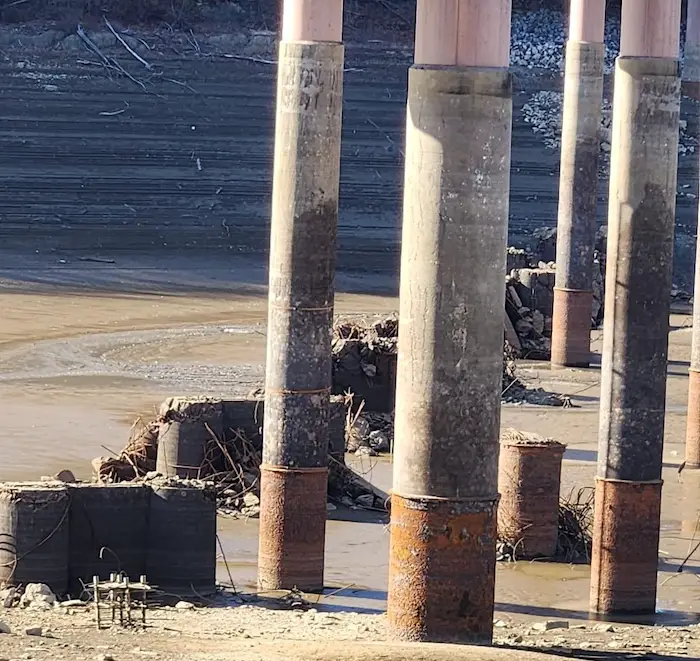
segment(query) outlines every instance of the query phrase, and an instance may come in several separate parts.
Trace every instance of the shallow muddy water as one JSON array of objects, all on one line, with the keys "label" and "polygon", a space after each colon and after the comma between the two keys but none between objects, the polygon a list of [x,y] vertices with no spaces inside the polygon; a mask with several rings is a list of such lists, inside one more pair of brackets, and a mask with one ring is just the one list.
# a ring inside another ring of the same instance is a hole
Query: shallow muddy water
[{"label": "shallow muddy water", "polygon": [[[0,397],[3,425],[0,447],[0,479],[27,479],[69,468],[82,478],[89,478],[91,458],[121,449],[132,423],[139,416],[150,417],[160,402],[170,395],[191,393],[244,394],[261,384],[264,371],[266,306],[264,299],[256,296],[81,296],[30,294],[0,295],[3,322],[0,328]],[[681,574],[676,571],[692,544],[700,540],[700,476],[677,470],[683,454],[686,385],[681,364],[669,381],[664,498],[659,580],[659,606],[668,622],[687,622],[700,618],[700,553],[691,559]],[[571,394],[579,408],[565,410],[526,406],[504,406],[501,424],[556,437],[568,444],[562,482],[562,493],[594,484],[597,437],[598,372],[556,371],[532,363],[522,368],[539,387]],[[376,612],[385,610],[389,533],[382,515],[350,513],[357,521],[339,520],[348,513],[332,512],[327,526],[326,583],[339,594],[323,598],[325,604]],[[536,563],[499,565],[497,579],[497,601],[500,618],[587,617],[589,567]],[[219,530],[224,553],[219,562],[219,578],[227,581],[229,570],[237,587],[255,590],[258,521],[220,519]],[[396,299],[346,295],[338,297],[339,314],[388,312],[396,309]],[[358,470],[385,491],[391,487],[391,462],[387,459],[350,458]],[[682,364],[689,350],[687,332],[672,332],[672,356]]]}]

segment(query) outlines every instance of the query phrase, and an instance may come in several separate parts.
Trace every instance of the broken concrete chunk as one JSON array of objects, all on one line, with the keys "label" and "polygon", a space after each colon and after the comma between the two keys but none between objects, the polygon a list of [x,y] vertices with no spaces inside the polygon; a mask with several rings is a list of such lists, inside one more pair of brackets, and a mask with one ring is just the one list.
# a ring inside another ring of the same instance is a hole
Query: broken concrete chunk
[{"label": "broken concrete chunk", "polygon": [[537,622],[532,626],[533,630],[538,631],[549,631],[557,629],[568,629],[569,625],[568,621],[562,620],[547,620],[549,621]]}]

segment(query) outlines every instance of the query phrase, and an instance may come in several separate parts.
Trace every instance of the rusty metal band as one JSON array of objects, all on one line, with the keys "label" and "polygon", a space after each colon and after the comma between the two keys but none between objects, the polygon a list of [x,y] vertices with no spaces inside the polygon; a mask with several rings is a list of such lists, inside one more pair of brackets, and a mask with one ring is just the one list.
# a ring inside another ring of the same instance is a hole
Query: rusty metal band
[{"label": "rusty metal band", "polygon": [[566,447],[558,443],[522,444],[502,442],[499,463],[498,485],[501,496],[498,511],[498,538],[509,542],[517,551],[517,559],[532,559],[540,557],[552,557],[556,555],[558,538],[559,500],[562,459]]},{"label": "rusty metal band", "polygon": [[275,389],[269,388],[265,388],[265,394],[282,396],[289,395],[311,395],[331,393],[332,387],[325,387],[320,389],[306,390]]},{"label": "rusty metal band", "polygon": [[327,487],[327,468],[297,468],[263,465],[261,469],[261,502],[258,568],[258,583],[261,590],[297,589],[308,592],[315,592],[323,589]]},{"label": "rusty metal band", "polygon": [[420,495],[403,493],[393,490],[389,490],[390,495],[394,495],[405,500],[409,501],[431,503],[480,503],[493,501],[498,502],[499,494],[486,495],[478,498],[472,497],[458,497],[450,498],[428,495]]},{"label": "rusty metal band", "polygon": [[686,468],[695,469],[700,468],[700,371],[690,367],[689,373],[687,416],[685,459]]},{"label": "rusty metal band", "polygon": [[261,472],[287,473],[306,474],[313,474],[320,473],[327,474],[328,470],[327,466],[317,467],[298,467],[278,466],[267,464],[261,464],[260,468]]},{"label": "rusty metal band", "polygon": [[596,478],[596,485],[591,580],[590,607],[592,612],[600,614],[654,614],[656,607],[658,550],[660,523],[662,481],[636,482]]},{"label": "rusty metal band", "polygon": [[496,557],[495,553],[497,498],[478,501],[439,501],[422,498],[418,500],[408,499],[394,494],[392,500],[388,608],[389,629],[393,638],[406,641],[491,643],[492,638]]},{"label": "rusty metal band", "polygon": [[268,306],[276,310],[289,311],[312,312],[327,312],[333,310],[333,306],[307,307],[299,306],[292,306],[280,305],[272,303],[269,303]]},{"label": "rusty metal band", "polygon": [[554,365],[577,367],[587,367],[590,363],[590,337],[593,294],[592,290],[574,290],[555,287],[554,292],[551,350],[551,360]]}]

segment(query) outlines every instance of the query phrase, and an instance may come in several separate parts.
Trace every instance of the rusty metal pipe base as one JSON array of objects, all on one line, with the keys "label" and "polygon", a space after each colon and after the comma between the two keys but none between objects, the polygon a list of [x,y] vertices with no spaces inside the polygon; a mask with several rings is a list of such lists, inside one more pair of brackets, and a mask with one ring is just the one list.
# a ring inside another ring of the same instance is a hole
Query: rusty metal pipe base
[{"label": "rusty metal pipe base", "polygon": [[686,446],[685,451],[685,469],[700,469],[700,370],[690,367],[689,372],[688,405],[687,412]]},{"label": "rusty metal pipe base", "polygon": [[551,362],[553,366],[588,368],[590,364],[590,335],[593,299],[593,290],[574,290],[554,287],[554,302],[551,353]]},{"label": "rusty metal pipe base", "polygon": [[391,544],[389,574],[388,620],[391,637],[399,640],[421,642],[462,642],[490,644],[492,639],[496,553],[495,555],[497,497],[480,500],[457,500],[404,497],[393,493],[391,507]]},{"label": "rusty metal pipe base", "polygon": [[305,592],[318,592],[324,588],[324,555],[328,472],[327,468],[294,469],[262,464],[261,469],[261,502],[258,568],[258,585],[260,590],[290,590],[295,588]]},{"label": "rusty metal pipe base", "polygon": [[596,485],[590,603],[590,612],[602,615],[627,614],[654,614],[656,607],[658,554],[662,481],[635,482],[597,478]]}]

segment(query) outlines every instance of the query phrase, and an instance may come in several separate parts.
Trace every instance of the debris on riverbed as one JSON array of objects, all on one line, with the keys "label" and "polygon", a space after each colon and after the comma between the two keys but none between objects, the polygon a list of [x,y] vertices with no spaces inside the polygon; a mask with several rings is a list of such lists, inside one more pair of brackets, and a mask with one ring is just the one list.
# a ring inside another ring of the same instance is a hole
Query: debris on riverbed
[{"label": "debris on riverbed", "polygon": [[396,373],[398,338],[398,318],[395,314],[371,322],[340,319],[333,325],[332,350],[333,392],[337,394],[352,392],[357,402],[362,401],[366,411],[388,412],[393,410],[396,384]]},{"label": "debris on riverbed", "polygon": [[[568,563],[589,564],[591,560],[594,505],[594,490],[588,486],[577,491],[572,490],[568,496],[560,498],[558,521],[558,527],[557,550],[554,558],[546,558],[545,560]],[[518,545],[502,540],[497,540],[497,560],[510,562],[518,560]]]},{"label": "debris on riverbed", "polygon": [[[187,479],[172,476],[166,477],[156,472],[156,461],[160,420],[145,423],[140,420],[132,427],[131,437],[123,450],[114,458],[99,458],[93,461],[93,467],[99,480],[103,482],[120,482],[138,480],[156,481],[160,484],[206,486],[215,490],[219,513],[234,517],[258,518],[260,511],[260,466],[262,462],[262,438],[260,434],[251,434],[242,429],[227,429],[221,438],[212,433],[205,449],[204,458],[195,477]],[[334,457],[329,455],[329,473],[328,494],[329,502],[355,508],[369,508],[383,510],[388,496]]]}]

